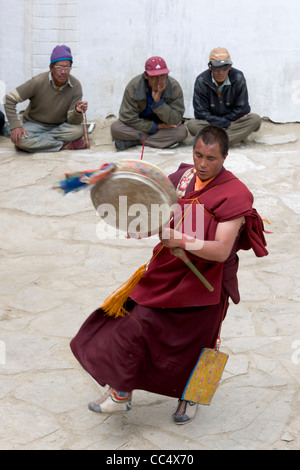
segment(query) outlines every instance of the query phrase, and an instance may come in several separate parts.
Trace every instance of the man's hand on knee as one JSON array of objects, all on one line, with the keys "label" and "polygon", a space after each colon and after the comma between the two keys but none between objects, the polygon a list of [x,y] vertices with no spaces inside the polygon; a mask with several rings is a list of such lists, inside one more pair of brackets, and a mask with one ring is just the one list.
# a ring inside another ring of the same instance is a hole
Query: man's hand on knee
[{"label": "man's hand on knee", "polygon": [[17,144],[21,142],[22,135],[24,135],[24,138],[27,138],[28,136],[26,130],[22,127],[17,127],[19,128],[14,128],[11,132],[11,139],[14,144]]}]

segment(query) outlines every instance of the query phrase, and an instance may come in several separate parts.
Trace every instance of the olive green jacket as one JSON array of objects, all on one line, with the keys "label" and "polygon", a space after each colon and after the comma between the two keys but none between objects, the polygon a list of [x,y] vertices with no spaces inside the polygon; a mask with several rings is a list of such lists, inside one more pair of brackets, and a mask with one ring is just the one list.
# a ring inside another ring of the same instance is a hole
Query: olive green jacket
[{"label": "olive green jacket", "polygon": [[[143,73],[130,81],[127,86],[124,93],[119,113],[119,119],[124,123],[144,133],[150,133],[152,127],[154,123],[152,120],[142,118],[138,115],[147,107],[147,101],[148,81],[145,79]],[[157,107],[153,108],[153,112],[157,115],[161,122],[168,124],[177,124],[183,120],[183,115],[185,111],[183,93],[179,84],[175,79],[168,76],[166,89],[163,91],[162,96],[164,103]]]}]

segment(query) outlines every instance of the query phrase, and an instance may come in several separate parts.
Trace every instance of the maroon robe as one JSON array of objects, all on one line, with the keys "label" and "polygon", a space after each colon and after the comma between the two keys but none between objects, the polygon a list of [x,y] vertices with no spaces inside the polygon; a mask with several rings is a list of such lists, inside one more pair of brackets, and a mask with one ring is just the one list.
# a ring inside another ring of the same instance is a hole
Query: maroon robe
[{"label": "maroon robe", "polygon": [[[186,195],[178,201],[182,211],[178,220],[174,220],[175,228],[184,214],[182,223],[184,231],[194,230],[200,239],[202,234],[205,240],[214,240],[217,224],[245,216],[246,222],[240,231],[229,258],[223,263],[207,261],[188,252],[188,256],[198,269],[214,287],[214,291],[210,293],[190,269],[179,259],[173,256],[168,248],[163,247],[152,261],[143,277],[130,295],[127,306],[130,315],[117,319],[105,316],[103,310],[97,309],[84,323],[76,336],[71,342],[71,349],[78,360],[91,376],[102,386],[108,384],[117,390],[128,391],[141,389],[160,394],[180,398],[189,377],[203,348],[214,348],[222,319],[226,314],[229,296],[235,304],[239,302],[239,296],[237,279],[238,259],[236,252],[240,249],[253,249],[257,256],[267,255],[262,219],[252,207],[253,197],[248,188],[230,172],[224,169],[201,191],[193,191],[195,176],[187,189]],[[170,179],[176,187],[182,175],[191,165],[182,164]],[[192,226],[189,222],[198,216],[201,223]],[[154,248],[154,253],[161,248],[161,243]]]}]

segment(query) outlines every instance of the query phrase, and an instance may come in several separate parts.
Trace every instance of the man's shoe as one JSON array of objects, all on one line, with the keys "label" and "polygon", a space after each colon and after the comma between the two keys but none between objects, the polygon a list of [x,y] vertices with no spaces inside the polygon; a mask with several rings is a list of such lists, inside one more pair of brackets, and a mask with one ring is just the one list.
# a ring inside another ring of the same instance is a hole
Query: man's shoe
[{"label": "man's shoe", "polygon": [[117,151],[123,151],[129,148],[134,146],[141,145],[141,143],[139,140],[133,141],[128,140],[128,141],[119,140],[115,140],[114,143],[115,147]]},{"label": "man's shoe", "polygon": [[16,145],[15,146],[15,150],[18,152],[24,152],[29,153],[29,152],[20,148]]},{"label": "man's shoe", "polygon": [[107,392],[101,397],[99,401],[95,402],[90,402],[87,407],[92,411],[99,413],[105,414],[122,413],[127,412],[131,410],[131,402],[132,394],[131,394],[125,398],[120,397],[115,390],[109,388]]},{"label": "man's shoe", "polygon": [[65,143],[62,148],[63,149],[73,150],[82,149],[86,149],[87,147],[86,143],[83,137],[68,143]]},{"label": "man's shoe", "polygon": [[186,424],[192,420],[196,415],[196,413],[198,408],[198,404],[194,402],[182,400],[178,400],[178,405],[176,410],[174,414],[172,415],[174,423],[179,425],[184,424]]}]

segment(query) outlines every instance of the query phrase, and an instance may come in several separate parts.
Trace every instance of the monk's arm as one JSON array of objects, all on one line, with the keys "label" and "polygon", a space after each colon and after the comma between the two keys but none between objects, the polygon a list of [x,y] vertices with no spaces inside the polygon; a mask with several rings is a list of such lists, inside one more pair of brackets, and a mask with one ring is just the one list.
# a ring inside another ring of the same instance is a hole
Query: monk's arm
[{"label": "monk's arm", "polygon": [[224,262],[230,254],[240,228],[244,222],[244,218],[242,217],[230,221],[219,223],[216,230],[215,239],[212,241],[208,241],[197,239],[172,229],[164,230],[161,236],[162,244],[170,248],[180,247],[204,259],[219,262]]}]

